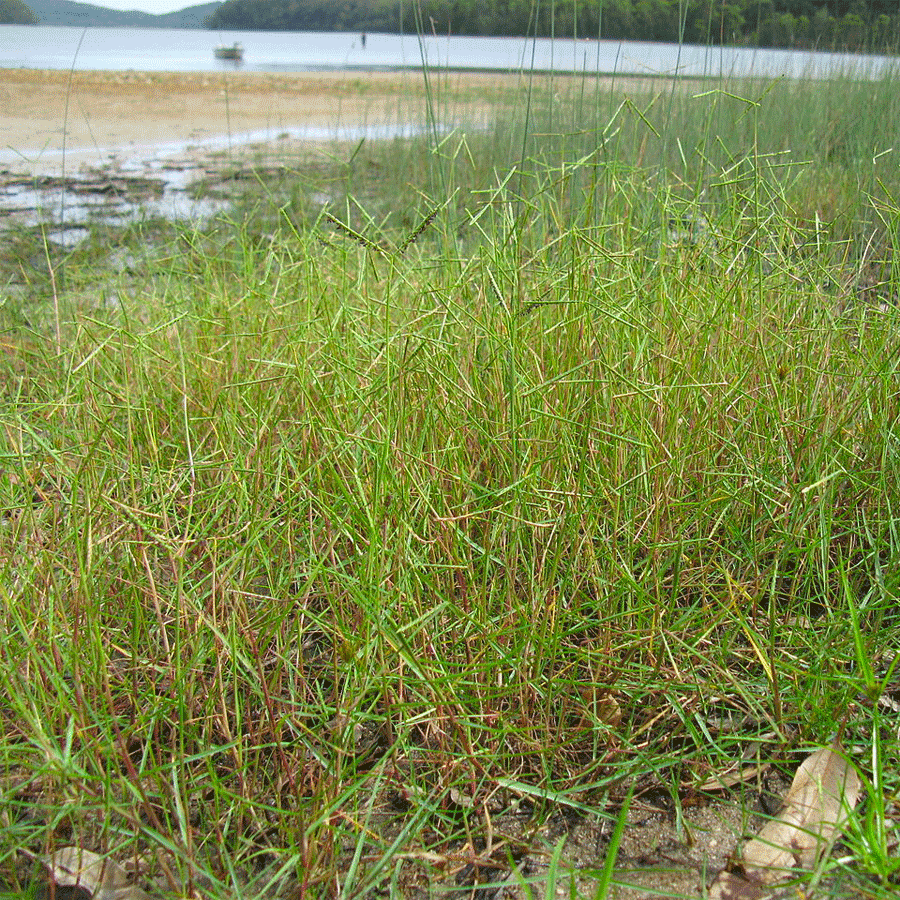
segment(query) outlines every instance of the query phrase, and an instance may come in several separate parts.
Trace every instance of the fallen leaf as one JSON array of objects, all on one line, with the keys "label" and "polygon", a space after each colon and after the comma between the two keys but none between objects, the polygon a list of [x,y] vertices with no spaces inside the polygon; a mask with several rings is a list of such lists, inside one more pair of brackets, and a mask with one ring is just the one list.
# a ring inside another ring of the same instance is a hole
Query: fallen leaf
[{"label": "fallen leaf", "polygon": [[768,894],[763,885],[755,881],[750,881],[738,874],[723,870],[719,874],[710,888],[708,896],[709,900],[760,900]]},{"label": "fallen leaf", "polygon": [[476,804],[475,798],[464,794],[455,787],[451,787],[449,791],[449,795],[452,802],[466,809],[473,809]]},{"label": "fallen leaf", "polygon": [[835,742],[831,747],[821,749],[804,760],[794,778],[779,815],[765,824],[756,836],[745,843],[740,856],[740,871],[721,871],[712,885],[709,894],[710,900],[751,900],[763,896],[764,887],[790,876],[797,867],[811,868],[820,854],[839,836],[842,827],[859,798],[861,787],[859,776],[842,754],[839,743]]},{"label": "fallen leaf", "polygon": [[111,859],[77,847],[65,847],[41,859],[51,878],[57,887],[84,891],[94,900],[149,900],[149,895],[139,887],[132,884],[123,868]]},{"label": "fallen leaf", "polygon": [[836,742],[829,748],[823,748],[807,758],[800,767],[785,798],[784,807],[777,817],[767,822],[756,836],[744,846],[742,854],[743,868],[748,875],[768,884],[773,883],[786,875],[785,870],[798,867],[810,868],[824,849],[837,838],[860,794],[860,780],[855,770],[846,760]]}]

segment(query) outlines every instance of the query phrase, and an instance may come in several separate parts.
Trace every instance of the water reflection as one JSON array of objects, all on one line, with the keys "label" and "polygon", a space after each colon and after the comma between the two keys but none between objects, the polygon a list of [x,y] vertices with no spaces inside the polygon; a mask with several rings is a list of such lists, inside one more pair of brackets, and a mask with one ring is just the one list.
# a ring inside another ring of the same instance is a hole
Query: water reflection
[{"label": "water reflection", "polygon": [[231,154],[258,145],[271,158],[294,142],[320,143],[412,137],[422,133],[423,126],[411,123],[334,127],[308,126],[252,131],[187,142],[166,142],[123,150],[112,148],[71,149],[65,152],[46,151],[31,159],[19,152],[0,151],[0,228],[14,224],[27,227],[44,226],[49,240],[69,247],[86,238],[92,224],[123,226],[152,217],[201,223],[229,206],[231,197],[197,197],[191,187],[215,168],[222,169],[231,162]]}]

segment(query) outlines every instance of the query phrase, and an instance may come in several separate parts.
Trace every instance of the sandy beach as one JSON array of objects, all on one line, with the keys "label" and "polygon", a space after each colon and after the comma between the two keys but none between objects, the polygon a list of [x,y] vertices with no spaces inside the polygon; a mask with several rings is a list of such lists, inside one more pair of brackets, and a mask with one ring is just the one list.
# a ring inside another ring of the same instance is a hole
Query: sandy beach
[{"label": "sandy beach", "polygon": [[[244,135],[253,134],[275,138],[285,131],[424,121],[428,92],[421,71],[297,73],[290,74],[252,73],[237,71],[201,73],[0,69],[0,167],[18,159],[46,169],[63,152],[100,164],[107,153],[164,144],[187,144],[232,136],[239,142]],[[429,89],[442,122],[484,124],[493,100],[544,87],[549,76],[536,76],[532,82],[519,73],[442,72],[430,75]],[[627,89],[657,90],[659,83],[643,79],[617,78],[617,84]],[[563,90],[568,76],[555,76],[552,87]]]},{"label": "sandy beach", "polygon": [[[164,144],[186,146],[220,137],[240,141],[251,134],[263,140],[290,131],[421,121],[427,98],[421,72],[358,72],[283,74],[229,72],[217,73],[73,72],[52,70],[0,69],[0,167],[51,171],[64,151],[73,161],[104,165],[111,153],[136,150]],[[453,115],[460,120],[485,118],[486,99],[501,89],[514,88],[520,80],[516,75],[453,74],[454,94],[462,85],[465,100],[454,102]]]},{"label": "sandy beach", "polygon": [[[190,196],[191,183],[243,165],[255,166],[262,151],[270,165],[296,165],[299,159],[331,152],[338,140],[358,141],[361,134],[389,135],[400,128],[425,124],[429,95],[422,72],[339,72],[288,74],[229,72],[198,73],[0,69],[0,225],[17,223],[33,226],[52,221],[60,226],[59,239],[74,242],[86,233],[81,224],[90,220],[119,221],[143,210],[169,217],[191,217],[214,211],[226,202],[198,204]],[[519,75],[442,74],[428,85],[442,123],[478,127],[488,123],[494,99],[525,85]]]},{"label": "sandy beach", "polygon": [[[528,78],[520,74],[456,72],[430,73],[427,84],[422,71],[300,73],[87,71],[0,69],[0,224],[16,222],[32,226],[51,220],[70,232],[91,218],[111,221],[141,210],[174,218],[201,215],[201,207],[190,198],[190,185],[200,179],[207,181],[235,167],[256,166],[263,155],[268,165],[294,165],[313,156],[332,155],[337,141],[357,142],[362,135],[385,138],[405,128],[426,126],[430,102],[440,124],[468,129],[488,126],[500,105],[525,106],[527,91],[568,91],[566,76]],[[645,79],[616,79],[615,90],[648,91],[660,86]]]}]

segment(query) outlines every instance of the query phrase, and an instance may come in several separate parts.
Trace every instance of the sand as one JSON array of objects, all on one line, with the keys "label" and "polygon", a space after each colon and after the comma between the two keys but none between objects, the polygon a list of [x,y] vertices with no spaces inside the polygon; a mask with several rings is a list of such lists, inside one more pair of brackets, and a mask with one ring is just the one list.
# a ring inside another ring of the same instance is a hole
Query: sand
[{"label": "sand", "polygon": [[442,73],[431,77],[430,94],[421,71],[280,74],[240,72],[197,73],[0,69],[0,225],[59,225],[51,237],[71,244],[84,235],[86,221],[121,221],[143,213],[182,218],[212,214],[227,201],[193,200],[190,185],[246,165],[256,167],[262,154],[270,165],[294,165],[337,153],[336,141],[358,142],[361,136],[389,136],[399,128],[424,127],[429,98],[437,103],[435,113],[443,125],[484,126],[490,121],[497,98],[528,86],[516,75]]},{"label": "sand", "polygon": [[[162,145],[190,146],[218,139],[239,141],[274,139],[287,131],[320,130],[422,120],[427,97],[421,72],[358,72],[283,74],[230,72],[224,73],[69,72],[54,70],[0,69],[0,167],[46,172],[58,166],[63,153],[74,164],[104,165],[112,153],[132,153]],[[441,77],[453,80],[454,91],[463,90],[464,100],[454,100],[452,114],[457,120],[484,120],[491,95],[522,83],[516,75],[466,74]],[[448,86],[432,85],[432,93]]]},{"label": "sand", "polygon": [[[117,221],[141,213],[181,218],[212,214],[214,203],[193,200],[192,185],[248,165],[255,169],[263,156],[269,166],[293,166],[353,153],[360,137],[376,138],[425,127],[431,111],[440,125],[470,130],[488,126],[501,106],[524,110],[529,90],[537,96],[593,89],[580,75],[572,86],[564,75],[527,77],[519,74],[436,72],[425,77],[421,71],[297,73],[261,73],[234,71],[199,73],[0,69],[0,226],[11,223],[34,226],[57,222],[63,242],[76,241],[86,221]],[[600,79],[603,89],[633,92],[659,91],[660,85],[643,79]]]}]

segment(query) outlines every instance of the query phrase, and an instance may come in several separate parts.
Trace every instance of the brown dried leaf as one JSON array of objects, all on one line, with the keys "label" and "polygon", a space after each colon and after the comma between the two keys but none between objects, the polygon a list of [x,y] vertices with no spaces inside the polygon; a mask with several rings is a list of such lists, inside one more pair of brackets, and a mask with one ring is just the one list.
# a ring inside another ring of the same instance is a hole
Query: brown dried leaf
[{"label": "brown dried leaf", "polygon": [[94,900],[149,900],[149,895],[136,885],[131,884],[127,874],[122,867],[110,859],[77,847],[66,847],[58,850],[41,860],[57,887],[83,890]]},{"label": "brown dried leaf", "polygon": [[719,874],[710,888],[708,896],[710,900],[761,900],[767,893],[762,885],[757,882],[747,880],[738,874],[723,870]]},{"label": "brown dried leaf", "polygon": [[452,802],[466,809],[473,809],[476,804],[475,798],[462,793],[461,791],[454,787],[451,787],[449,791],[449,795]]},{"label": "brown dried leaf", "polygon": [[779,815],[765,824],[756,837],[743,846],[742,859],[745,872],[763,883],[771,884],[783,877],[790,868],[813,866],[817,857],[837,836],[859,797],[861,785],[857,773],[841,753],[836,742],[829,748],[823,748],[807,758],[798,769]]},{"label": "brown dried leaf", "polygon": [[709,900],[754,900],[764,895],[764,888],[790,875],[798,867],[811,867],[820,853],[839,836],[842,827],[859,798],[861,786],[858,774],[842,755],[839,743],[835,742],[830,748],[821,749],[804,760],[794,778],[779,815],[766,823],[756,836],[746,843],[741,854],[742,872],[721,871],[710,888]]}]

